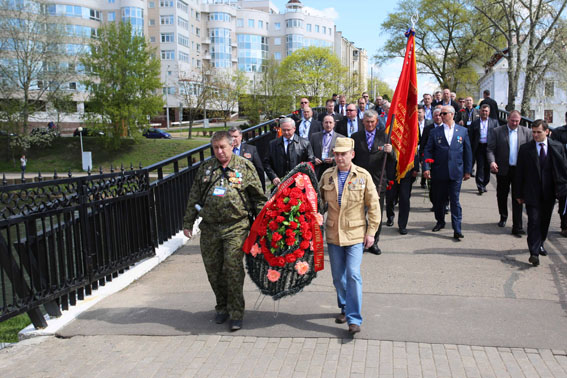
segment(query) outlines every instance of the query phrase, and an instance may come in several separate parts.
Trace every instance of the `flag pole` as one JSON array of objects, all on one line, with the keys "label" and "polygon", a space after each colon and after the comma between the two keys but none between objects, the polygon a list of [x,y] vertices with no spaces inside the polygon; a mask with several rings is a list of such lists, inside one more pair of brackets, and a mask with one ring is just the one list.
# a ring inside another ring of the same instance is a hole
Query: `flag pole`
[{"label": "flag pole", "polygon": [[[387,152],[383,161],[381,173],[379,182],[378,191],[380,193],[381,188],[383,181],[386,165],[388,157],[388,153]],[[390,123],[390,127],[387,136],[386,140],[386,144],[390,144],[392,129],[394,124],[395,118],[395,112],[392,116]]]}]

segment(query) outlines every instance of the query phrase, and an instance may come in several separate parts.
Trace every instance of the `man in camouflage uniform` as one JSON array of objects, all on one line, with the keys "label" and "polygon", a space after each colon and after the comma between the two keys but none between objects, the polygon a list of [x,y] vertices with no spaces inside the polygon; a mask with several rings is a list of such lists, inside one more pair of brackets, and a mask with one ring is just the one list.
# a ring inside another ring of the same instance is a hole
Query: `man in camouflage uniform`
[{"label": "man in camouflage uniform", "polygon": [[222,131],[214,133],[211,142],[214,152],[214,157],[200,166],[192,186],[184,219],[184,234],[191,238],[191,231],[197,216],[202,216],[200,246],[203,260],[209,281],[216,297],[216,311],[215,322],[219,324],[224,323],[230,315],[230,329],[235,331],[241,328],[244,310],[243,284],[245,277],[242,246],[250,228],[248,210],[256,214],[260,211],[266,200],[256,170],[251,162],[233,153],[232,138],[228,132]]}]

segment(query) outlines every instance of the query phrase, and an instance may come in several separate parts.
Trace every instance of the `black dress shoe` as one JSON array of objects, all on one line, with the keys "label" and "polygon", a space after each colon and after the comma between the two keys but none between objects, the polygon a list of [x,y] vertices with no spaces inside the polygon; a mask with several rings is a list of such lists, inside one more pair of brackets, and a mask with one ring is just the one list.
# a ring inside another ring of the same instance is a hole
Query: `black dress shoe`
[{"label": "black dress shoe", "polygon": [[228,319],[229,315],[228,313],[223,313],[217,312],[215,316],[215,323],[217,324],[221,324],[225,322]]},{"label": "black dress shoe", "polygon": [[230,331],[233,332],[241,329],[242,327],[242,320],[236,320],[232,319],[230,323]]},{"label": "black dress shoe", "polygon": [[368,252],[376,255],[380,255],[382,253],[380,248],[375,244],[376,245],[372,245],[368,250]]},{"label": "black dress shoe", "polygon": [[437,223],[432,230],[433,232],[437,232],[444,228],[445,227],[445,223]]},{"label": "black dress shoe", "polygon": [[406,235],[408,232],[406,228],[399,228],[399,230],[398,230],[401,235]]},{"label": "black dress shoe", "polygon": [[525,231],[522,229],[512,229],[512,234],[518,237],[521,237],[521,235],[525,235]]},{"label": "black dress shoe", "polygon": [[548,253],[544,247],[543,248],[543,244],[540,248],[539,255],[543,256],[547,256],[548,254]]},{"label": "black dress shoe", "polygon": [[498,223],[498,227],[505,227],[506,223],[506,218],[501,218],[499,222]]},{"label": "black dress shoe", "polygon": [[462,233],[454,232],[453,238],[459,240],[465,237],[464,236]]},{"label": "black dress shoe", "polygon": [[477,193],[479,196],[483,194],[484,192],[485,191],[481,188],[478,188],[478,193]]},{"label": "black dress shoe", "polygon": [[394,217],[388,217],[387,219],[386,226],[390,227],[393,226],[394,222]]},{"label": "black dress shoe", "polygon": [[487,191],[487,189],[485,188],[483,188],[483,192],[486,193]]},{"label": "black dress shoe", "polygon": [[533,266],[538,266],[539,264],[539,257],[535,255],[531,255],[529,259],[529,262],[532,263]]}]

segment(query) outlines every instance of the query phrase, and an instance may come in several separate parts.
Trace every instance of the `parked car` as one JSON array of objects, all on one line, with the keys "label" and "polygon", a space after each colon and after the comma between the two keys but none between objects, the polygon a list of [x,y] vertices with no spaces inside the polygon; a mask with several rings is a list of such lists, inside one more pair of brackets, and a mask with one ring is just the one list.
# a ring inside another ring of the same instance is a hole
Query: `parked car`
[{"label": "parked car", "polygon": [[[106,135],[102,131],[85,128],[83,128],[82,131],[82,135],[85,136],[102,136]],[[73,135],[75,137],[79,136],[80,132],[79,132],[78,128],[74,130]]]},{"label": "parked car", "polygon": [[0,130],[0,136],[13,136],[17,135],[15,133],[3,130]]},{"label": "parked car", "polygon": [[143,136],[147,138],[158,139],[160,138],[171,139],[171,134],[168,133],[160,129],[152,127],[151,127],[144,131]]}]

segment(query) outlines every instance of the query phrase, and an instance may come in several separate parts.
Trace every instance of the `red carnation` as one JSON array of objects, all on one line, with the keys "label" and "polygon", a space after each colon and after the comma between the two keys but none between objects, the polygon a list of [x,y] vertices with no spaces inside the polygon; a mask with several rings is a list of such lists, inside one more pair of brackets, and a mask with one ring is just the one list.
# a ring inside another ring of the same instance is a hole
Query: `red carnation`
[{"label": "red carnation", "polygon": [[310,244],[308,240],[303,240],[300,244],[299,248],[303,250],[308,249],[310,246]]},{"label": "red carnation", "polygon": [[296,257],[293,253],[292,253],[285,255],[285,259],[287,263],[291,263],[295,262],[297,258]]},{"label": "red carnation", "polygon": [[269,226],[270,230],[274,231],[278,229],[279,225],[274,221],[271,221],[268,226]]},{"label": "red carnation", "polygon": [[431,164],[434,163],[434,159],[425,159],[425,163]]},{"label": "red carnation", "polygon": [[258,235],[261,236],[266,236],[267,232],[267,229],[264,227],[263,227],[258,231]]},{"label": "red carnation", "polygon": [[300,223],[301,224],[305,222],[305,217],[304,215],[300,215],[298,218],[298,220]]},{"label": "red carnation", "polygon": [[295,237],[289,237],[285,239],[285,242],[287,246],[291,246],[295,244],[296,240]]},{"label": "red carnation", "polygon": [[283,222],[286,219],[282,216],[280,215],[276,217],[276,222],[279,223]]},{"label": "red carnation", "polygon": [[278,241],[282,239],[283,237],[280,233],[276,232],[275,231],[272,235],[272,242],[275,241],[277,242]]},{"label": "red carnation", "polygon": [[292,199],[290,199],[289,204],[289,205],[294,206],[296,206],[298,203],[298,199],[294,198]]},{"label": "red carnation", "polygon": [[305,252],[304,251],[303,249],[297,249],[294,253],[294,254],[296,257],[297,258],[301,258],[303,257]]},{"label": "red carnation", "polygon": [[290,199],[295,198],[300,198],[302,194],[302,191],[298,188],[293,188],[292,190],[291,188],[290,196],[289,194]]},{"label": "red carnation", "polygon": [[306,206],[305,202],[303,202],[300,204],[299,211],[302,212],[306,212],[307,208],[307,204]]},{"label": "red carnation", "polygon": [[309,240],[313,239],[312,238],[312,232],[309,230],[305,230],[302,235],[304,239]]},{"label": "red carnation", "polygon": [[290,221],[289,223],[289,227],[293,230],[295,230],[298,226],[298,224],[294,221]]},{"label": "red carnation", "polygon": [[283,267],[285,264],[285,259],[282,257],[276,257],[274,260],[274,265],[276,266]]},{"label": "red carnation", "polygon": [[292,229],[288,228],[287,230],[286,228],[285,235],[288,237],[295,237],[295,233]]},{"label": "red carnation", "polygon": [[288,187],[282,190],[282,194],[284,197],[288,197],[291,191],[292,190]]},{"label": "red carnation", "polygon": [[276,241],[272,241],[271,243],[271,247],[275,249],[279,248],[278,247],[278,245]]}]

